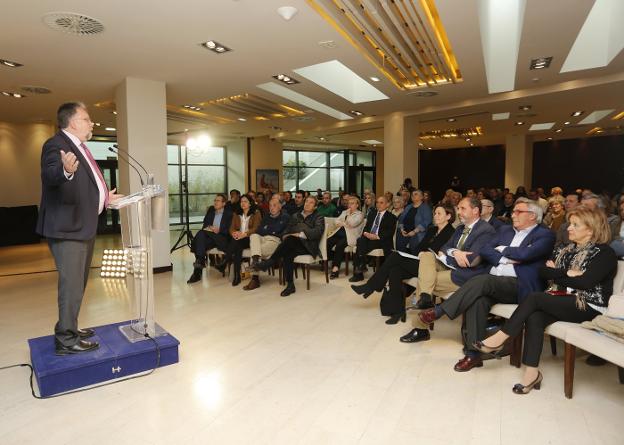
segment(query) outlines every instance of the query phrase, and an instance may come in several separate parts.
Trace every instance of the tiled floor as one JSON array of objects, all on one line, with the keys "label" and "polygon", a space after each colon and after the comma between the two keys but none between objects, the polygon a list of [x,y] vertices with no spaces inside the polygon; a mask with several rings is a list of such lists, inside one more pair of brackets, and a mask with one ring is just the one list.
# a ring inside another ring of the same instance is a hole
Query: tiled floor
[{"label": "tiled floor", "polygon": [[[182,249],[173,254],[174,272],[155,276],[156,320],[181,341],[179,364],[158,370],[146,377],[51,400],[34,400],[29,393],[27,369],[22,368],[0,371],[0,443],[5,444],[327,444],[623,444],[619,422],[624,418],[624,385],[619,385],[614,365],[591,369],[578,357],[573,400],[564,398],[562,356],[543,355],[543,389],[521,397],[510,392],[521,373],[505,360],[487,362],[484,368],[461,374],[451,370],[460,353],[457,322],[438,321],[431,341],[413,345],[399,343],[398,337],[409,330],[409,323],[387,327],[378,313],[378,293],[365,300],[351,292],[344,277],[325,285],[321,272],[313,272],[310,292],[300,278],[296,295],[281,299],[276,278],[262,277],[262,287],[250,293],[235,287],[211,270],[198,285],[187,286],[192,260],[188,250]],[[56,272],[0,276],[0,331],[3,337],[0,366],[29,361],[26,339],[49,334],[56,319]],[[81,326],[105,324],[131,318],[130,302],[124,288],[103,282],[94,268],[80,316]],[[0,249],[0,274],[53,269],[44,244],[37,246]],[[98,249],[114,246],[115,239],[98,240]]]}]

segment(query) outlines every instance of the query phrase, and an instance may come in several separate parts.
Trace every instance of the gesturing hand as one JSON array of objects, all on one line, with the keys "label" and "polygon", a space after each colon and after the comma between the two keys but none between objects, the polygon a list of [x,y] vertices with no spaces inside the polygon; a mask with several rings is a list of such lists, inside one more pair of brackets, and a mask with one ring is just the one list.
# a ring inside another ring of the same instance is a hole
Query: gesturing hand
[{"label": "gesturing hand", "polygon": [[74,174],[77,169],[79,165],[79,162],[73,152],[69,152],[67,153],[61,150],[61,158],[65,172],[69,174]]}]

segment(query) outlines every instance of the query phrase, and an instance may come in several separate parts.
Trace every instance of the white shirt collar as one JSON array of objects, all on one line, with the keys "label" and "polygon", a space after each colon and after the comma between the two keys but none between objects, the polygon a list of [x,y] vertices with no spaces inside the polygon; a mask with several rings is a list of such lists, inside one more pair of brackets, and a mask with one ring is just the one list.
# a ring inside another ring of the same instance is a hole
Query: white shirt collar
[{"label": "white shirt collar", "polygon": [[513,228],[515,233],[518,234],[523,233],[527,234],[531,232],[536,226],[537,228],[537,224],[535,224],[531,226],[521,230],[516,230],[518,229]]},{"label": "white shirt collar", "polygon": [[71,133],[65,130],[61,130],[64,134],[70,138],[70,139],[74,144],[77,148],[80,148],[82,143],[79,138],[74,135]]}]

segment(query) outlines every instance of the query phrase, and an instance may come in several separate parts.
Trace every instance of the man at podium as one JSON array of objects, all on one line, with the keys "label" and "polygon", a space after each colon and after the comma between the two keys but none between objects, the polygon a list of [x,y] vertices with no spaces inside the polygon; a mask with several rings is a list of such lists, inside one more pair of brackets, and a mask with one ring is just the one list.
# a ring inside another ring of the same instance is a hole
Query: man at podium
[{"label": "man at podium", "polygon": [[76,354],[99,348],[98,342],[85,340],[94,335],[93,329],[78,329],[78,317],[91,263],[99,214],[105,210],[109,202],[119,198],[114,189],[109,191],[101,171],[85,143],[92,137],[93,123],[84,104],[79,102],[61,104],[57,112],[58,132],[43,144],[41,160],[42,195],[36,231],[47,239],[59,274],[58,293],[58,321],[55,327],[55,347],[57,355]]}]

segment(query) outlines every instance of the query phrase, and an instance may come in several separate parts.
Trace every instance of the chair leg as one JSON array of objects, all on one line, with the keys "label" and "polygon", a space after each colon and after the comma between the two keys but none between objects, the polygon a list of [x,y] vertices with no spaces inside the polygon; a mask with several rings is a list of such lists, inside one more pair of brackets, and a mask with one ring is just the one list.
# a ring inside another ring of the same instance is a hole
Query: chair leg
[{"label": "chair leg", "polygon": [[295,265],[293,265],[293,267],[295,279],[298,279],[298,267],[295,263]]},{"label": "chair leg", "polygon": [[349,276],[349,263],[351,256],[352,255],[348,252],[346,252],[345,255],[345,272],[346,276]]},{"label": "chair leg", "polygon": [[555,356],[557,355],[557,347],[556,338],[552,336],[550,336],[550,343],[552,355]]},{"label": "chair leg", "polygon": [[564,362],[564,390],[566,398],[571,399],[573,392],[573,387],[575,364],[576,347],[571,344],[565,343]]},{"label": "chair leg", "polygon": [[618,375],[620,384],[624,384],[624,367],[618,367]]},{"label": "chair leg", "polygon": [[278,281],[279,285],[284,285],[283,268],[281,263],[278,267]]},{"label": "chair leg", "polygon": [[378,270],[380,266],[380,263],[381,259],[378,255],[375,260],[375,267],[374,271]]},{"label": "chair leg", "polygon": [[523,338],[523,334],[522,332],[511,340],[511,344],[510,365],[514,366],[517,368],[521,368],[521,358]]},{"label": "chair leg", "polygon": [[310,290],[310,266],[309,264],[305,264],[303,268],[303,270],[305,271],[306,281],[307,279],[306,289],[309,290]]},{"label": "chair leg", "polygon": [[326,283],[329,283],[329,267],[328,260],[324,260],[323,262],[324,266],[325,277],[326,279]]}]

